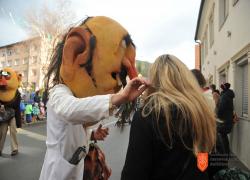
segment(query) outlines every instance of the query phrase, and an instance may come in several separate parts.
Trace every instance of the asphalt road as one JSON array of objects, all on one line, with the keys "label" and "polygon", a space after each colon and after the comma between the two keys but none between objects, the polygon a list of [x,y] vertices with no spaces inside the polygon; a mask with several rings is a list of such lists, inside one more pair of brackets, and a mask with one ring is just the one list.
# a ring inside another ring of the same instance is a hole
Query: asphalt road
[{"label": "asphalt road", "polygon": [[[7,136],[2,156],[0,156],[0,180],[35,180],[39,179],[41,169],[46,149],[45,143],[46,137],[46,124],[39,124],[32,126],[26,127],[18,130],[19,154],[15,157],[10,156],[10,146],[9,135]],[[102,148],[106,156],[107,164],[111,167],[112,171],[112,175],[110,180],[119,180],[121,172],[124,162],[127,148],[129,133],[129,126],[125,127],[123,133],[110,121],[114,121],[114,119],[110,119],[107,124],[110,129],[110,134],[104,142],[99,142],[100,147]],[[103,124],[107,123],[106,120]]]},{"label": "asphalt road", "polygon": [[[33,126],[26,127],[18,130],[19,154],[15,157],[10,156],[10,147],[9,134],[6,140],[5,145],[2,156],[0,156],[0,180],[36,180],[39,178],[42,165],[46,149],[45,143],[46,137],[46,123],[42,124],[37,124]],[[112,175],[110,180],[119,180],[122,168],[123,167],[127,149],[129,134],[129,126],[125,126],[125,127],[122,133],[112,122],[116,119],[112,118],[108,120],[106,120],[101,124],[106,124],[110,129],[110,134],[104,142],[99,142],[99,144],[106,156],[107,164],[111,167],[112,171]],[[244,170],[249,171],[241,162],[236,159],[232,159],[230,163],[230,167],[238,167]]]}]

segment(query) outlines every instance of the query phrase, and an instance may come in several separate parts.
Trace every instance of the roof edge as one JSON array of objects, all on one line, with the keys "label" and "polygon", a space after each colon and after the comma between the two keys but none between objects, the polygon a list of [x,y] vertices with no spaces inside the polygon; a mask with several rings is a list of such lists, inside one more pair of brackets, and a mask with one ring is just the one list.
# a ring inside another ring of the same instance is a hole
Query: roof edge
[{"label": "roof edge", "polygon": [[0,48],[7,48],[11,46],[25,42],[31,41],[39,38],[39,36],[35,36],[33,37],[32,37],[19,41],[7,44],[3,45],[0,46]]},{"label": "roof edge", "polygon": [[196,24],[195,38],[194,39],[195,41],[198,40],[197,38],[199,26],[200,26],[200,22],[201,18],[204,5],[205,1],[206,0],[201,0],[201,2],[198,16],[197,25]]}]

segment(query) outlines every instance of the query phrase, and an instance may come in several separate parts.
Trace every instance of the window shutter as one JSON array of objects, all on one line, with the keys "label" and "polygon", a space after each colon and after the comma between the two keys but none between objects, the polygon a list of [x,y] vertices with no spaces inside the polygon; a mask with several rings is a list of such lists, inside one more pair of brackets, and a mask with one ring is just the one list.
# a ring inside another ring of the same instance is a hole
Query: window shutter
[{"label": "window shutter", "polygon": [[248,117],[248,64],[247,64],[242,67],[243,72],[242,70],[243,74],[242,72],[243,77],[242,78],[242,116],[244,117]]}]

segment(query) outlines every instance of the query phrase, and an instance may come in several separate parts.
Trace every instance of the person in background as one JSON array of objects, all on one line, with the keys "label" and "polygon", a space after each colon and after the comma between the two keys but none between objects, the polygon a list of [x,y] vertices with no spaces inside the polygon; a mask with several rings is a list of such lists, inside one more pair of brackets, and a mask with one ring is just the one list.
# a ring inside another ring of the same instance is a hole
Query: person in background
[{"label": "person in background", "polygon": [[39,104],[41,100],[41,98],[39,94],[40,91],[38,89],[35,93],[34,100],[34,102]]},{"label": "person in background", "polygon": [[212,92],[207,86],[206,88],[206,81],[203,75],[200,70],[196,69],[192,69],[191,71],[196,79],[206,99],[209,104],[210,108],[215,112],[215,103],[213,99]]},{"label": "person in background", "polygon": [[20,106],[21,120],[23,124],[25,121],[25,115],[24,117],[25,111],[25,104],[23,99],[21,99]]},{"label": "person in background", "polygon": [[36,101],[32,107],[32,122],[37,122],[35,121],[39,120],[40,111],[39,106],[37,102]]},{"label": "person in background", "polygon": [[29,100],[29,95],[27,93],[23,95],[22,98],[24,102],[25,103],[29,102],[30,98]]},{"label": "person in background", "polygon": [[211,83],[210,88],[212,91],[213,98],[215,102],[216,108],[217,108],[220,97],[220,93],[218,89],[216,89],[216,87],[213,83],[212,85]]},{"label": "person in background", "polygon": [[21,95],[18,89],[19,85],[20,86],[22,75],[10,68],[5,68],[0,70],[0,102],[4,107],[4,109],[10,108],[14,110],[15,112],[15,116],[8,121],[3,123],[1,126],[0,131],[0,139],[2,139],[0,143],[0,155],[1,155],[7,132],[8,128],[8,126],[10,131],[11,151],[11,156],[14,156],[18,154],[18,149],[17,132],[17,128],[21,128],[22,124],[21,118],[20,107]]},{"label": "person in background", "polygon": [[47,90],[45,90],[42,95],[42,101],[44,105],[45,113],[46,111],[46,106],[48,99],[48,94]]},{"label": "person in background", "polygon": [[[219,159],[215,161],[216,160],[211,161],[209,160],[209,166],[208,171],[209,179],[211,179],[212,180],[214,175],[220,170],[228,167],[223,164],[227,164],[228,162],[229,161],[219,160],[224,158],[221,158],[220,154],[224,153],[223,148],[223,142],[221,141],[221,137],[219,133],[216,133],[216,145],[212,152],[209,154],[209,158],[212,159]],[[204,88],[206,84],[206,81],[203,75],[199,70],[195,69],[194,69],[192,70],[191,70],[197,81],[199,85],[202,90],[203,94],[205,97],[211,108],[213,109],[214,115],[216,117],[217,108],[217,104],[216,103],[220,100],[215,101],[213,94],[213,91],[210,87],[210,91],[208,88]],[[219,165],[215,165],[216,163]],[[214,164],[212,165],[210,165],[210,164]]]},{"label": "person in background", "polygon": [[31,123],[32,121],[32,112],[33,108],[32,110],[32,105],[31,101],[27,103],[25,109],[25,110],[26,123]]},{"label": "person in background", "polygon": [[228,155],[230,154],[230,150],[228,137],[227,135],[231,132],[233,125],[234,107],[233,100],[235,96],[234,92],[230,88],[230,83],[225,83],[220,86],[222,90],[218,105],[217,116],[222,122],[220,123],[218,127],[218,131],[221,135],[223,139],[224,145],[225,150]]},{"label": "person in background", "polygon": [[214,148],[216,137],[216,128],[215,117],[212,109],[208,108],[208,104],[201,91],[193,75],[183,63],[179,59],[172,55],[161,55],[151,66],[149,76],[151,83],[151,87],[145,92],[146,96],[145,103],[142,109],[135,112],[131,125],[129,141],[125,163],[121,176],[121,180],[164,180],[168,179],[197,180],[204,180],[208,179],[207,171],[202,172],[198,169],[196,157],[199,152],[209,152]]},{"label": "person in background", "polygon": [[34,102],[34,98],[36,93],[33,91],[31,91],[30,94],[30,99],[29,100],[31,103],[32,105]]},{"label": "person in background", "polygon": [[39,107],[40,111],[40,115],[39,119],[42,120],[46,117],[46,114],[44,104],[43,102],[40,102]]}]

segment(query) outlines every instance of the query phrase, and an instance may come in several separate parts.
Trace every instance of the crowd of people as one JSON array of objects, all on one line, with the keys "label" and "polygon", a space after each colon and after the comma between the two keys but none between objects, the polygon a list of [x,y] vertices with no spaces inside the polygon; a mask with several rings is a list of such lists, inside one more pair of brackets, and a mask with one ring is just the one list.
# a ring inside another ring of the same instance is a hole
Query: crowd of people
[{"label": "crowd of people", "polygon": [[45,93],[40,93],[39,89],[35,92],[27,93],[22,94],[20,105],[21,116],[23,124],[24,123],[30,123],[38,121],[41,121],[46,119],[46,110],[45,103],[46,105],[46,100],[44,100],[43,95]]}]

